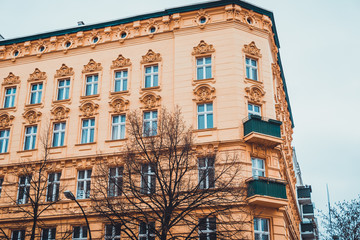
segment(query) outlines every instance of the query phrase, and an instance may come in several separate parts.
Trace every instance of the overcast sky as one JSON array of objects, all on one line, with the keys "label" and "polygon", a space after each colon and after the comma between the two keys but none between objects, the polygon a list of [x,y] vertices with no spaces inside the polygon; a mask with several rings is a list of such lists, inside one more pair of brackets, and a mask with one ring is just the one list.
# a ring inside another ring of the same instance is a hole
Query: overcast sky
[{"label": "overcast sky", "polygon": [[[281,47],[280,50],[292,108],[295,124],[293,144],[296,148],[304,182],[313,186],[313,199],[318,209],[326,209],[326,183],[329,184],[331,202],[355,198],[360,192],[360,105],[360,59],[360,41],[359,20],[360,0],[303,0],[299,1],[279,0],[247,0],[249,2],[274,12]],[[133,0],[129,1],[111,0],[31,0],[0,0],[0,33],[6,38],[10,38],[76,26],[77,21],[82,20],[87,24],[107,21],[126,17],[204,1],[194,0]]]}]

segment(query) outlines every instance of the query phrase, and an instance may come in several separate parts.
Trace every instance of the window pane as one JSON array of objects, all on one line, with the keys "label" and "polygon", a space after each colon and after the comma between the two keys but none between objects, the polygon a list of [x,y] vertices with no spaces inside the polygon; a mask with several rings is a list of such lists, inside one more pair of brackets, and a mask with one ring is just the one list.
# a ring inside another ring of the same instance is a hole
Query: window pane
[{"label": "window pane", "polygon": [[250,80],[250,68],[248,67],[246,67],[246,78],[249,78]]},{"label": "window pane", "polygon": [[146,76],[145,79],[145,88],[151,87],[151,76]]},{"label": "window pane", "polygon": [[213,128],[213,114],[208,114],[207,117],[207,128]]},{"label": "window pane", "polygon": [[211,57],[207,57],[206,59],[205,57],[205,63],[207,64],[211,64]]},{"label": "window pane", "polygon": [[158,75],[157,74],[152,77],[154,77],[153,80],[153,86],[158,86]]},{"label": "window pane", "polygon": [[198,107],[198,112],[204,112],[204,104],[199,104]]},{"label": "window pane", "polygon": [[252,69],[252,78],[253,80],[257,80],[257,69]]},{"label": "window pane", "polygon": [[205,127],[204,115],[198,115],[198,129],[204,129]]},{"label": "window pane", "polygon": [[204,79],[203,72],[203,68],[202,67],[198,67],[197,70],[197,79],[199,80]]},{"label": "window pane", "polygon": [[127,89],[127,79],[124,79],[123,82],[123,89],[121,90],[126,91]]},{"label": "window pane", "polygon": [[212,77],[211,74],[211,66],[207,66],[206,69],[206,78],[211,78]]},{"label": "window pane", "polygon": [[212,111],[213,110],[213,106],[210,102],[210,104],[206,104],[207,111]]}]

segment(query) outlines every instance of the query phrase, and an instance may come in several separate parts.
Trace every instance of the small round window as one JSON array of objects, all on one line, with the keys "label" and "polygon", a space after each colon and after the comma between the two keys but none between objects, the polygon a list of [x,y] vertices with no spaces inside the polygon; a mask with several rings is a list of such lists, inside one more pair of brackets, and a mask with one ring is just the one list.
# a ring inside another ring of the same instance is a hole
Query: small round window
[{"label": "small round window", "polygon": [[248,24],[253,24],[253,22],[251,18],[249,16],[246,20]]},{"label": "small round window", "polygon": [[16,49],[13,53],[13,56],[16,57],[19,55],[19,51],[17,50]]},{"label": "small round window", "polygon": [[67,49],[68,48],[73,44],[69,41],[68,41],[67,42],[66,41],[64,45]]},{"label": "small round window", "polygon": [[40,46],[38,49],[39,52],[43,52],[45,49],[45,47],[44,46]]},{"label": "small round window", "polygon": [[149,30],[150,32],[151,33],[155,33],[156,29],[154,26],[152,28],[151,26]]},{"label": "small round window", "polygon": [[124,32],[121,32],[120,36],[122,39],[127,37],[127,33],[123,31]]},{"label": "small round window", "polygon": [[97,43],[99,40],[99,38],[98,37],[94,37],[92,40],[93,43]]},{"label": "small round window", "polygon": [[202,16],[199,20],[200,24],[202,24],[206,23],[207,19],[207,18],[203,16],[203,18]]}]

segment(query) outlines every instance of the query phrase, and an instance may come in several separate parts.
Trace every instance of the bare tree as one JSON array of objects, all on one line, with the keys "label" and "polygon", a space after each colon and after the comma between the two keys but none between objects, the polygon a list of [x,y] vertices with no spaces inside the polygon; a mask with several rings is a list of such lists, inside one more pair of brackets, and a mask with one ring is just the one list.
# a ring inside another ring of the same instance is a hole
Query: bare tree
[{"label": "bare tree", "polygon": [[[150,239],[195,239],[201,235],[212,239],[216,235],[217,239],[242,239],[242,234],[245,230],[245,225],[251,222],[250,213],[245,203],[245,188],[241,183],[240,164],[236,153],[217,153],[213,149],[199,155],[195,149],[198,145],[194,143],[193,130],[185,125],[180,109],[170,112],[162,108],[158,117],[153,122],[143,121],[143,115],[138,112],[131,112],[128,116],[129,125],[127,129],[128,140],[125,150],[120,154],[121,163],[111,163],[104,161],[97,166],[95,177],[96,181],[93,185],[92,191],[93,209],[107,220],[110,232],[112,226],[125,237],[132,239],[142,239],[141,235]],[[214,229],[216,224],[216,233]]]}]

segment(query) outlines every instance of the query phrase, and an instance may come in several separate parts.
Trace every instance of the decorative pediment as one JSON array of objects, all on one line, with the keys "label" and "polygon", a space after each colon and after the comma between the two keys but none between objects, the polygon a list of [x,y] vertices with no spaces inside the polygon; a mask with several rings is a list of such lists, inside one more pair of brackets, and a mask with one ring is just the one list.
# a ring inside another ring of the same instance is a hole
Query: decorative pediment
[{"label": "decorative pediment", "polygon": [[114,63],[111,66],[112,69],[120,68],[130,66],[131,64],[131,62],[129,58],[125,58],[122,54],[120,54],[117,59],[112,61]]},{"label": "decorative pediment", "polygon": [[151,93],[145,93],[140,99],[140,101],[143,105],[142,109],[143,108],[148,109],[152,109],[157,107],[160,106],[160,101],[161,97],[155,94]]},{"label": "decorative pediment", "polygon": [[203,40],[201,40],[199,44],[195,47],[193,47],[193,51],[192,54],[195,55],[206,54],[215,52],[215,49],[214,49],[212,44],[208,44]]},{"label": "decorative pediment", "polygon": [[143,64],[145,63],[160,62],[162,59],[160,55],[160,53],[155,53],[153,50],[149,49],[146,55],[142,56],[142,60],[141,63]]},{"label": "decorative pediment", "polygon": [[80,111],[82,112],[81,116],[85,117],[89,117],[93,116],[97,114],[97,110],[99,106],[99,105],[94,103],[91,101],[87,101],[83,103],[82,103],[80,107]]},{"label": "decorative pediment", "polygon": [[86,65],[84,65],[83,73],[87,73],[101,71],[102,69],[101,63],[97,63],[92,59],[90,59],[89,63]]},{"label": "decorative pediment", "polygon": [[263,103],[263,98],[265,94],[265,91],[261,88],[255,85],[253,85],[253,86],[245,88],[245,90],[247,94],[246,98],[248,98],[248,101],[256,103]]},{"label": "decorative pediment", "polygon": [[61,69],[56,70],[55,78],[63,77],[67,76],[71,76],[75,73],[74,72],[72,67],[69,67],[65,64],[61,64],[63,65],[59,68]]},{"label": "decorative pediment", "polygon": [[253,56],[259,57],[263,56],[260,53],[260,49],[257,48],[255,43],[253,40],[250,44],[246,45],[244,45],[244,49],[243,49],[245,53]]},{"label": "decorative pediment", "polygon": [[41,119],[39,119],[42,114],[42,113],[37,111],[34,109],[30,109],[26,111],[23,115],[23,116],[27,122],[29,124],[33,124],[39,121]]},{"label": "decorative pediment", "polygon": [[0,114],[0,127],[1,129],[10,127],[11,125],[11,123],[14,118],[14,116],[12,115],[7,114],[9,113],[4,113]]},{"label": "decorative pediment", "polygon": [[113,98],[109,103],[110,107],[114,110],[111,111],[115,113],[120,113],[126,111],[128,106],[129,102],[128,100],[124,100],[123,98],[119,97],[115,98]]},{"label": "decorative pediment", "polygon": [[52,117],[53,115],[52,119],[58,121],[66,119],[68,116],[68,112],[69,114],[70,109],[62,105],[58,105],[54,107],[51,111]]},{"label": "decorative pediment", "polygon": [[5,77],[3,82],[2,85],[9,85],[21,83],[20,82],[19,76],[15,76],[11,71],[8,76],[6,78]]},{"label": "decorative pediment", "polygon": [[30,73],[30,76],[28,80],[28,81],[32,81],[45,80],[46,78],[47,77],[45,72],[41,72],[37,67],[31,75]]},{"label": "decorative pediment", "polygon": [[215,88],[210,86],[206,84],[202,85],[200,85],[194,89],[195,101],[200,102],[204,102],[211,101],[215,98],[214,91],[215,93]]}]

